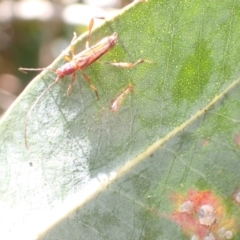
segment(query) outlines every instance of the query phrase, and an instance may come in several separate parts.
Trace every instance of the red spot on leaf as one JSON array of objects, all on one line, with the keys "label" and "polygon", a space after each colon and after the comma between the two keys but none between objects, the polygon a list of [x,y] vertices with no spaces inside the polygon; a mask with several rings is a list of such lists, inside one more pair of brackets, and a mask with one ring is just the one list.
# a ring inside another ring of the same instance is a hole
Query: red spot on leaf
[{"label": "red spot on leaf", "polygon": [[209,143],[209,139],[204,139],[201,144],[203,148],[205,146]]},{"label": "red spot on leaf", "polygon": [[238,186],[234,191],[232,195],[232,200],[238,205],[240,205],[240,186]]},{"label": "red spot on leaf", "polygon": [[230,233],[234,233],[236,229],[236,222],[233,217],[228,215],[226,209],[221,200],[218,196],[211,191],[203,191],[189,190],[186,195],[182,194],[174,194],[169,197],[174,204],[174,210],[170,217],[171,220],[181,227],[183,231],[186,235],[190,237],[194,235],[198,237],[199,239],[203,239],[208,236],[213,236],[217,239],[220,239],[220,233],[226,237]]},{"label": "red spot on leaf", "polygon": [[240,146],[240,134],[236,134],[234,137],[234,141],[237,146]]}]

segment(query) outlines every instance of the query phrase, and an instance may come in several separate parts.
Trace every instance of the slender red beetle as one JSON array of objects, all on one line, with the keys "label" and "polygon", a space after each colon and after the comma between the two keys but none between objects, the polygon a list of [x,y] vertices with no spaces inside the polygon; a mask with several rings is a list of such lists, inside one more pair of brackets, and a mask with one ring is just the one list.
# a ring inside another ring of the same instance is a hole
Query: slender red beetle
[{"label": "slender red beetle", "polygon": [[[67,55],[66,54],[65,58],[68,62],[62,66],[55,70],[48,68],[19,68],[19,70],[24,72],[27,71],[38,71],[45,70],[49,69],[55,72],[57,76],[54,82],[47,87],[38,97],[35,101],[30,108],[28,112],[25,120],[24,131],[25,144],[28,149],[27,133],[27,129],[28,121],[32,111],[41,98],[57,83],[63,78],[68,75],[72,75],[70,84],[67,90],[67,94],[71,94],[70,93],[72,89],[74,80],[75,80],[76,72],[78,70],[80,71],[83,77],[89,84],[91,88],[95,93],[98,99],[98,94],[97,89],[91,82],[89,78],[83,71],[86,68],[99,59],[103,55],[113,48],[117,42],[118,36],[116,32],[111,35],[104,38],[97,43],[93,46],[89,48],[89,42],[90,36],[94,21],[91,19],[89,26],[89,31],[86,43],[86,49],[83,51],[75,55],[74,52],[74,46],[73,44],[77,37],[75,32],[70,46],[72,58]],[[117,67],[127,68],[131,68],[145,61],[142,59],[140,59],[134,63],[128,63],[124,62],[116,63],[107,63]]]}]

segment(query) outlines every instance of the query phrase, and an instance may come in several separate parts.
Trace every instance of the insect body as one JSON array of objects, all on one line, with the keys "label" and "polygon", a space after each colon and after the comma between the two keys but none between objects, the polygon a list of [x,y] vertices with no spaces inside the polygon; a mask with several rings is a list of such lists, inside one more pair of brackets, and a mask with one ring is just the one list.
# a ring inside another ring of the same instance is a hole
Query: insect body
[{"label": "insect body", "polygon": [[[60,66],[57,70],[49,69],[54,71],[57,76],[55,80],[52,84],[48,86],[48,88],[43,91],[35,101],[29,110],[26,117],[24,130],[25,142],[26,147],[28,148],[27,135],[27,130],[28,120],[32,111],[41,98],[45,95],[46,92],[50,89],[64,77],[68,75],[72,74],[71,82],[66,93],[70,94],[76,74],[76,70],[80,70],[85,80],[89,83],[92,90],[95,92],[98,99],[98,93],[96,88],[91,82],[87,75],[82,71],[98,59],[104,54],[108,52],[116,44],[117,38],[117,33],[113,33],[112,35],[104,38],[95,45],[83,51],[76,55],[74,55],[74,48],[71,42],[71,49],[72,57],[71,61],[67,55],[67,59],[70,62],[65,63],[61,68]],[[43,70],[47,68],[28,69],[30,68],[19,68],[19,70],[24,71],[34,71]],[[72,42],[77,38],[75,34]]]},{"label": "insect body", "polygon": [[57,81],[67,75],[73,74],[72,75],[72,80],[67,91],[68,95],[70,93],[72,88],[72,84],[75,78],[76,70],[80,70],[84,78],[90,85],[90,86],[95,92],[98,98],[98,94],[95,86],[91,84],[90,79],[82,71],[90,65],[97,60],[103,55],[109,51],[110,49],[114,47],[117,41],[117,33],[113,33],[112,35],[104,38],[99,42],[95,45],[90,48],[88,48],[80,53],[76,55],[72,52],[73,57],[71,61],[65,64],[56,71],[57,77],[56,81]]},{"label": "insect body", "polygon": [[[51,69],[49,69],[55,72],[57,76],[54,83],[53,84],[57,83],[61,79],[66,76],[72,74],[72,78],[66,94],[70,94],[77,70],[80,70],[85,80],[89,83],[91,88],[95,91],[96,94],[98,98],[98,95],[97,90],[95,86],[91,84],[90,80],[87,76],[87,75],[83,73],[83,70],[97,60],[104,54],[108,52],[116,43],[117,39],[117,33],[115,33],[110,36],[106,37],[99,42],[95,45],[83,51],[76,55],[74,53],[74,49],[72,44],[71,47],[72,59],[71,59],[67,56],[64,57],[70,62],[65,63],[61,68],[60,66],[57,70]],[[48,68],[38,68],[34,69],[28,68],[19,68],[19,70],[24,71],[35,71],[47,69]],[[72,42],[76,39],[76,35],[74,35]],[[49,90],[52,86],[51,84],[46,90]]]},{"label": "insect body", "polygon": [[[89,78],[83,71],[86,68],[99,59],[103,55],[107,52],[114,47],[117,41],[118,37],[117,33],[114,33],[110,36],[104,38],[98,42],[98,43],[91,47],[89,47],[89,42],[91,31],[93,24],[93,18],[89,25],[89,31],[86,43],[86,49],[83,51],[77,54],[74,53],[74,44],[73,44],[77,37],[75,33],[70,45],[70,50],[72,57],[71,59],[68,55],[65,55],[65,59],[69,61],[62,66],[55,70],[50,68],[35,68],[37,69],[29,68],[19,68],[19,70],[24,72],[27,71],[38,71],[45,70],[49,69],[56,73],[57,76],[54,82],[47,87],[38,97],[30,108],[28,112],[25,120],[24,131],[25,144],[28,149],[27,134],[27,127],[29,118],[32,111],[41,98],[57,83],[63,78],[68,75],[72,75],[70,84],[67,90],[67,95],[71,92],[75,78],[77,69],[78,71],[79,69],[83,77],[89,84],[91,88],[95,93],[98,99],[98,94],[97,89],[91,82]],[[117,67],[127,68],[131,68],[145,61],[140,59],[134,63],[127,63],[123,62],[117,63],[107,63]],[[114,101],[119,104],[122,101],[117,99]],[[122,98],[127,94],[123,92],[124,96],[118,98]]]}]

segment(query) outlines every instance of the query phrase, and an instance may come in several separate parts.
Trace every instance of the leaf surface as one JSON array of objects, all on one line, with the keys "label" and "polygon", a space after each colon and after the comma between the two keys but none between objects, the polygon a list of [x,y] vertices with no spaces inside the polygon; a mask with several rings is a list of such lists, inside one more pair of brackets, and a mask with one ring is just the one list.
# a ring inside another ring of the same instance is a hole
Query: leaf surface
[{"label": "leaf surface", "polygon": [[[65,95],[71,77],[65,77],[48,92],[35,107],[29,119],[27,130],[28,150],[24,143],[24,123],[28,109],[45,88],[56,79],[55,73],[48,71],[41,73],[23,93],[1,121],[0,128],[2,135],[0,140],[1,200],[2,212],[0,222],[7,230],[1,234],[19,239],[31,239],[37,236],[42,239],[185,239],[201,233],[179,227],[174,212],[178,212],[182,201],[189,191],[210,191],[217,199],[221,199],[221,207],[226,209],[226,214],[233,223],[239,215],[239,210],[233,199],[238,188],[240,163],[239,158],[240,148],[239,101],[240,63],[240,6],[238,1],[168,1],[150,0],[146,2],[139,2],[93,33],[91,40],[92,44],[115,32],[119,33],[118,44],[97,62],[91,65],[85,72],[99,91],[99,101],[79,71],[77,75],[73,90],[70,96]],[[116,112],[110,112],[110,104],[131,83],[134,87],[133,93],[127,94]],[[141,58],[149,61],[127,70],[113,67],[103,62],[134,62]],[[230,226],[224,225],[225,219],[218,218],[217,232],[221,227],[230,228],[234,235],[234,240],[239,238],[238,229],[234,224]],[[82,37],[76,47],[76,52],[84,48],[84,40]],[[61,56],[54,63],[55,68],[63,65],[64,61]]]}]

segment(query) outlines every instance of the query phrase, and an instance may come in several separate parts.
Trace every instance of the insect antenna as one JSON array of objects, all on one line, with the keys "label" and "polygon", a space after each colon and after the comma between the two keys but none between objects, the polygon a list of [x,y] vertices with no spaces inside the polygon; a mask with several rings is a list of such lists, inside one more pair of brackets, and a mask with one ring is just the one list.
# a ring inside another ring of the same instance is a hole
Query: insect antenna
[{"label": "insect antenna", "polygon": [[26,74],[27,74],[28,71],[39,71],[46,70],[50,70],[54,72],[55,72],[57,71],[51,68],[24,68],[20,67],[19,69],[18,67],[18,70]]},{"label": "insect antenna", "polygon": [[25,120],[24,129],[24,133],[25,145],[28,150],[27,132],[27,129],[28,121],[32,111],[36,105],[39,101],[46,93],[47,92],[58,82],[56,81],[54,82],[45,89],[38,97],[32,105],[30,109],[29,109]]}]

